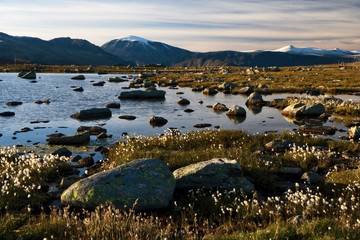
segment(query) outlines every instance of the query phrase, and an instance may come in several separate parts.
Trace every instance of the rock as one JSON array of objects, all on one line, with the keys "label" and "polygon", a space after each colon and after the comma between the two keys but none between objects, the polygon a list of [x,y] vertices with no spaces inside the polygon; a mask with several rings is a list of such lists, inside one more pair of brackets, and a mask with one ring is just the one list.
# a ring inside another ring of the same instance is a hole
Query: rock
[{"label": "rock", "polygon": [[22,104],[22,102],[18,101],[14,101],[10,102],[7,102],[6,105],[9,106],[17,106]]},{"label": "rock", "polygon": [[237,87],[238,87],[238,85],[234,83],[229,82],[225,82],[221,84],[217,87],[224,89],[225,90],[231,90]]},{"label": "rock", "polygon": [[194,112],[194,110],[192,109],[185,109],[184,112],[189,113]]},{"label": "rock", "polygon": [[71,78],[73,80],[85,80],[85,76],[83,75],[77,75]]},{"label": "rock", "polygon": [[204,88],[202,87],[195,87],[191,89],[193,92],[200,92],[204,90]]},{"label": "rock", "polygon": [[225,106],[227,105],[217,102],[219,103],[214,104],[212,107],[213,110],[216,111],[226,111],[230,110]]},{"label": "rock", "polygon": [[202,123],[200,124],[196,124],[192,127],[199,128],[203,128],[210,127],[213,125],[211,124],[206,123]]},{"label": "rock", "polygon": [[301,179],[305,181],[309,184],[317,185],[318,184],[324,182],[324,180],[323,176],[315,172],[312,171],[304,173],[301,177]]},{"label": "rock", "polygon": [[51,154],[55,156],[56,155],[58,155],[60,158],[61,156],[70,157],[72,154],[72,152],[65,147],[63,147],[58,149],[52,153]]},{"label": "rock", "polygon": [[254,87],[252,86],[247,86],[249,87],[244,87],[239,90],[238,93],[243,94],[249,95],[254,92]]},{"label": "rock", "polygon": [[6,117],[15,116],[15,112],[11,112],[7,111],[6,112],[2,112],[1,111],[0,116]]},{"label": "rock", "polygon": [[266,104],[264,100],[263,99],[261,94],[257,92],[253,92],[255,93],[251,93],[248,98],[246,102],[246,105],[255,106],[261,106]]},{"label": "rock", "polygon": [[297,143],[296,143],[292,141],[288,140],[273,140],[265,145],[265,146],[268,151],[277,152],[284,152],[287,150],[289,150],[295,146],[296,147],[300,147],[304,145]]},{"label": "rock", "polygon": [[97,126],[90,126],[92,127],[86,126],[80,126],[77,130],[77,132],[81,132],[88,131],[90,132],[90,135],[97,135],[104,132],[105,133],[108,131],[104,128]]},{"label": "rock", "polygon": [[77,162],[80,168],[81,167],[89,167],[93,165],[94,163],[94,158],[93,160],[92,156],[89,156],[85,157],[77,161]]},{"label": "rock", "polygon": [[130,115],[123,115],[119,116],[120,119],[133,120],[137,119],[136,118],[136,116]]},{"label": "rock", "polygon": [[53,133],[55,134],[50,134],[46,136],[52,138],[53,138],[65,136],[63,133]]},{"label": "rock", "polygon": [[336,128],[331,127],[327,126],[308,125],[307,125],[303,125],[299,127],[299,129],[301,132],[308,133],[324,135],[334,135],[336,131]]},{"label": "rock", "polygon": [[245,192],[248,193],[254,190],[254,185],[248,180],[242,176],[242,171],[240,166],[236,160],[230,160],[226,159],[214,158],[214,159],[197,163],[175,170],[173,173],[176,180],[176,189],[192,188],[191,189],[206,187],[204,188],[215,188],[219,187],[227,189],[241,189]]},{"label": "rock", "polygon": [[161,99],[165,98],[165,96],[166,92],[162,90],[157,90],[156,88],[150,87],[144,91],[140,90],[129,91],[123,92],[120,93],[119,99]]},{"label": "rock", "polygon": [[21,78],[23,76],[27,73],[27,72],[23,70],[19,73],[18,74],[17,76]]},{"label": "rock", "polygon": [[150,125],[153,127],[160,127],[165,125],[168,121],[168,120],[162,117],[156,116],[151,116],[149,120]]},{"label": "rock", "polygon": [[190,104],[190,101],[189,100],[185,98],[181,98],[177,103],[180,105],[186,105]]},{"label": "rock", "polygon": [[75,88],[72,90],[78,92],[82,92],[85,90],[81,87],[77,87],[79,88]]},{"label": "rock", "polygon": [[294,178],[300,177],[303,173],[301,169],[302,168],[294,167],[280,167],[278,171],[278,174],[281,175],[291,177],[296,177]]},{"label": "rock", "polygon": [[109,137],[109,135],[108,135],[104,132],[101,133],[97,135],[97,139],[104,139]]},{"label": "rock", "polygon": [[129,80],[118,77],[111,77],[106,81],[111,82],[116,82],[114,83],[122,82],[126,82]]},{"label": "rock", "polygon": [[355,139],[359,139],[360,137],[360,127],[358,126],[353,126],[355,127],[351,127],[348,131],[348,134],[349,138]]},{"label": "rock", "polygon": [[320,93],[320,89],[310,89],[306,91],[306,94],[313,96],[319,96],[321,92]]},{"label": "rock", "polygon": [[97,119],[110,118],[112,115],[110,109],[106,108],[93,108],[91,109],[81,110],[75,114],[71,115],[72,118],[75,118],[79,120],[88,120]]},{"label": "rock", "polygon": [[110,103],[106,105],[106,108],[110,108],[119,109],[120,107],[120,103]]},{"label": "rock", "polygon": [[301,215],[297,215],[295,216],[294,216],[288,219],[287,222],[293,225],[299,226],[303,224],[304,222],[305,224],[306,219]]},{"label": "rock", "polygon": [[214,95],[218,93],[218,91],[216,89],[212,88],[207,88],[203,90],[203,94],[210,95]]},{"label": "rock", "polygon": [[296,118],[307,117],[311,118],[312,117],[316,118],[325,113],[325,108],[323,104],[319,103],[313,103],[307,104],[301,103],[297,103],[291,105],[287,107],[282,111],[282,115],[283,115]]},{"label": "rock", "polygon": [[60,186],[62,189],[66,189],[70,187],[71,185],[79,180],[79,176],[77,175],[73,175],[71,176],[63,177],[60,182]]},{"label": "rock", "polygon": [[47,139],[48,143],[48,144],[59,145],[67,145],[82,144],[90,141],[90,133],[88,132],[82,132],[80,133],[74,134],[61,137],[56,137]]},{"label": "rock", "polygon": [[103,81],[98,82],[91,85],[95,86],[104,86],[105,82]]},{"label": "rock", "polygon": [[26,79],[36,79],[36,75],[35,71],[30,71],[26,73],[21,76],[21,78]]},{"label": "rock", "polygon": [[145,82],[141,85],[145,88],[154,87],[155,87],[155,84],[151,82],[147,81],[143,81]]},{"label": "rock", "polygon": [[94,208],[102,204],[112,203],[116,208],[123,209],[133,209],[137,211],[144,210],[149,210],[167,207],[168,204],[172,198],[175,187],[175,180],[173,175],[163,161],[156,159],[140,159],[117,167],[110,170],[98,173],[77,182],[72,185],[62,194],[61,199],[62,204],[83,208]]},{"label": "rock", "polygon": [[81,159],[83,158],[79,155],[76,155],[72,157],[68,160],[72,162],[77,162]]},{"label": "rock", "polygon": [[183,92],[176,92],[177,95],[183,95],[185,93]]},{"label": "rock", "polygon": [[243,108],[237,105],[235,105],[231,107],[226,114],[229,116],[246,116],[246,110]]}]

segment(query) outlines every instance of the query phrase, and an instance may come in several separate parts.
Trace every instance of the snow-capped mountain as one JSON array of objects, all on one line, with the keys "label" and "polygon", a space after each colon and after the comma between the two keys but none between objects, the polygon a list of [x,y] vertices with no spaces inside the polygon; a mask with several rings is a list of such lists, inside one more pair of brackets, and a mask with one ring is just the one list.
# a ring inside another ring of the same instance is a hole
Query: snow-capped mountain
[{"label": "snow-capped mountain", "polygon": [[356,55],[360,54],[360,52],[354,51],[349,51],[343,50],[338,48],[329,50],[311,47],[299,48],[293,46],[293,45],[289,45],[272,51],[275,52],[281,52],[294,54],[307,55],[327,56],[333,56],[342,57],[347,56]]},{"label": "snow-capped mountain", "polygon": [[167,44],[159,42],[148,40],[140,37],[134,36],[128,36],[128,37],[116,39],[108,42],[100,47],[107,52],[136,63],[137,65],[152,64],[162,64],[167,66],[171,66],[175,63],[183,61],[193,55],[193,53],[187,50],[171,46]]}]

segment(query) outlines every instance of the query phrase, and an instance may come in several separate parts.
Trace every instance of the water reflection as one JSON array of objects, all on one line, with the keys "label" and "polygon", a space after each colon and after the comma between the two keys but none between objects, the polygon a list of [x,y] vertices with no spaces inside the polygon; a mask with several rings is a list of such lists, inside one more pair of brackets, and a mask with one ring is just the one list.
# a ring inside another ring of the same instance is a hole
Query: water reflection
[{"label": "water reflection", "polygon": [[239,124],[245,121],[246,117],[247,116],[228,116],[229,120],[234,124]]},{"label": "water reflection", "polygon": [[299,126],[304,125],[309,125],[322,126],[325,122],[326,124],[327,119],[323,119],[317,118],[316,119],[310,118],[291,118],[283,115],[283,118],[287,121],[291,123]]},{"label": "water reflection", "polygon": [[262,111],[263,106],[257,106],[251,105],[247,105],[248,110],[255,115],[261,113]]}]

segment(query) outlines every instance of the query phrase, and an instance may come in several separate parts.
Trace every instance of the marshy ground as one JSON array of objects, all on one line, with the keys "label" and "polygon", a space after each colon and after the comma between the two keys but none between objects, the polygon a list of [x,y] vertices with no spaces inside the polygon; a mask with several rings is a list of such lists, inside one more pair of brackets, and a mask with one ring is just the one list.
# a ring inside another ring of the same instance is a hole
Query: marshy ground
[{"label": "marshy ground", "polygon": [[[166,162],[171,171],[190,164],[215,158],[225,158],[238,160],[244,174],[255,186],[256,191],[250,194],[245,194],[239,190],[209,189],[201,188],[175,192],[173,199],[166,209],[149,212],[122,211],[109,206],[100,206],[92,211],[64,208],[49,208],[49,194],[44,190],[50,182],[57,182],[73,170],[67,159],[51,156],[47,157],[21,153],[16,148],[5,148],[0,151],[0,185],[1,189],[0,202],[0,239],[202,239],[360,239],[360,229],[359,205],[360,197],[360,176],[359,169],[360,145],[357,141],[343,140],[336,141],[295,132],[272,133],[256,135],[250,135],[242,131],[220,130],[213,130],[179,134],[168,134],[151,137],[130,137],[109,148],[108,159],[93,172],[105,170],[136,159],[145,158],[157,158]],[[239,88],[251,85],[257,90],[263,90],[263,86],[273,92],[305,92],[316,88],[322,93],[348,93],[355,94],[360,92],[360,64],[345,66],[327,66],[291,67],[272,70],[254,69],[248,72],[246,68],[230,67],[195,69],[149,69],[163,73],[149,78],[150,81],[163,81],[176,80],[180,86],[197,87],[216,87],[223,81],[237,83]],[[344,104],[334,101],[324,104],[328,114],[338,114],[353,122],[359,114],[357,102]],[[142,70],[118,67],[101,67],[101,70],[109,72],[139,72]],[[39,71],[64,72],[64,66],[35,66]],[[318,101],[313,98],[300,99],[287,99],[276,107],[283,108],[294,102]],[[269,143],[276,140],[291,143],[281,150],[270,147]],[[317,173],[318,181],[303,175]],[[19,71],[13,66],[2,66],[12,71]],[[71,71],[77,67],[68,66]],[[19,66],[23,71],[25,66]]]}]

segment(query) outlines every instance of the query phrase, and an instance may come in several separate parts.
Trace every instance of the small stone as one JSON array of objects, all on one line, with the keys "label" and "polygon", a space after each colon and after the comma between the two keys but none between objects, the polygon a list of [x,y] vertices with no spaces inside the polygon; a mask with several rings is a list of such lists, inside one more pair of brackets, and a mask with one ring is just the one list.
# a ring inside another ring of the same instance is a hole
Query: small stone
[{"label": "small stone", "polygon": [[59,155],[60,158],[61,156],[70,157],[72,154],[72,152],[65,147],[63,147],[58,149],[52,153],[50,154],[55,155]]},{"label": "small stone", "polygon": [[88,157],[83,158],[79,160],[78,160],[77,164],[78,163],[80,167],[89,167],[94,164],[94,158],[93,160],[92,156],[88,156]]}]

